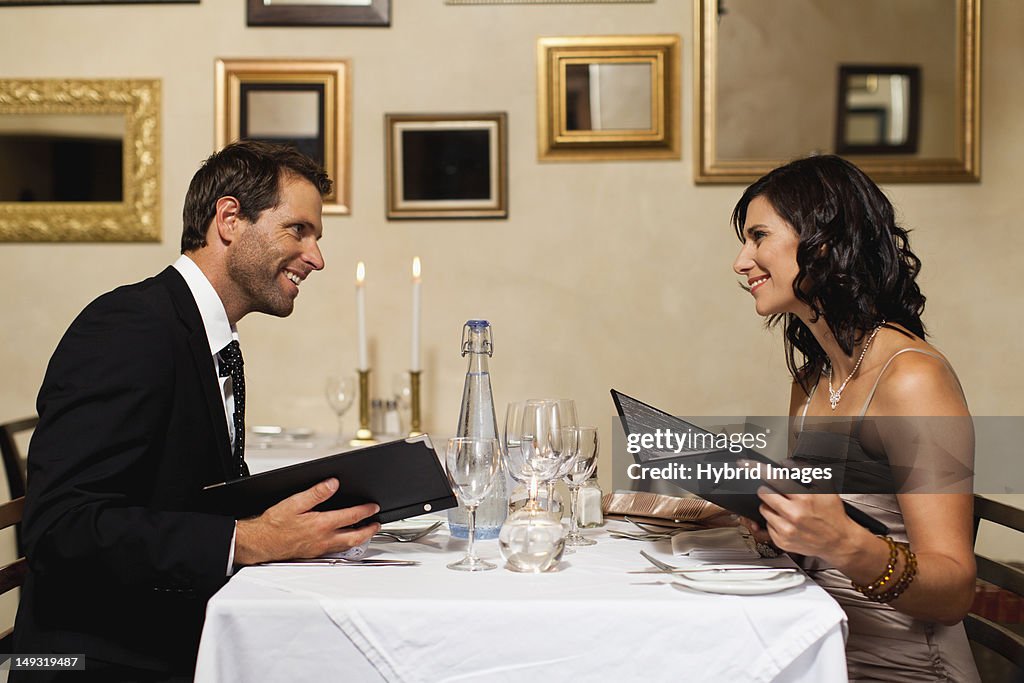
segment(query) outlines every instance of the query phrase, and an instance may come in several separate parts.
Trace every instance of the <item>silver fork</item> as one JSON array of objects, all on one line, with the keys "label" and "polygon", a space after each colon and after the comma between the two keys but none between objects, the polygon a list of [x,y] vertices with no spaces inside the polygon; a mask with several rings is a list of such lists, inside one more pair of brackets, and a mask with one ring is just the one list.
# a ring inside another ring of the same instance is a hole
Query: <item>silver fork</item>
[{"label": "silver fork", "polygon": [[408,532],[404,533],[385,530],[378,531],[375,535],[391,539],[401,543],[406,543],[418,540],[428,535],[441,526],[443,522],[439,520],[428,527],[412,532]]}]

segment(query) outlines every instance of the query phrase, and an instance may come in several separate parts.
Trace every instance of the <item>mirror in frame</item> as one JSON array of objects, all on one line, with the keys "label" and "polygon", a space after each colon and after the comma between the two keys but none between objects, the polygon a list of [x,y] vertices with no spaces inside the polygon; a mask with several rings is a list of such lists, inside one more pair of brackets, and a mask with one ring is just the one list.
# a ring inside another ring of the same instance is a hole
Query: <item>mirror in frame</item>
[{"label": "mirror in frame", "polygon": [[675,35],[640,35],[634,36],[549,37],[538,39],[538,152],[540,160],[557,161],[680,158],[679,114],[679,37]]},{"label": "mirror in frame", "polygon": [[0,79],[0,242],[123,242],[160,240],[160,80]]},{"label": "mirror in frame", "polygon": [[[837,3],[830,0],[695,0],[695,179],[697,183],[748,183],[789,160],[817,153],[839,153],[855,162],[878,182],[977,182],[980,178],[980,125],[979,72],[981,0],[865,0],[855,3]],[[909,74],[916,73],[917,114],[906,121],[908,138],[899,144],[868,145],[870,128],[881,126],[879,112],[860,111],[844,121],[842,79],[835,79],[842,66],[898,64]],[[840,126],[852,125],[853,145],[843,145]]]},{"label": "mirror in frame", "polygon": [[839,67],[837,91],[835,138],[835,152],[841,155],[876,154],[904,154],[913,155],[917,153],[920,122],[920,68],[913,66],[845,65]]},{"label": "mirror in frame", "polygon": [[217,59],[216,64],[215,144],[218,150],[232,141],[244,138],[291,145],[322,166],[333,182],[332,192],[323,198],[323,214],[350,214],[350,87],[348,61]]}]

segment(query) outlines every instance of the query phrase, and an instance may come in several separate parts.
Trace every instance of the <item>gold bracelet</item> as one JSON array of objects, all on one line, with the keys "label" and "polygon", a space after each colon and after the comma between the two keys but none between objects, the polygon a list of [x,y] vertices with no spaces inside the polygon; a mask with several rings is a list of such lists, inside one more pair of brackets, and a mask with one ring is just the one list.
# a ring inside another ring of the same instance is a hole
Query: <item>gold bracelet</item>
[{"label": "gold bracelet", "polygon": [[867,596],[872,600],[879,603],[888,603],[895,600],[906,591],[916,576],[917,570],[917,562],[916,555],[909,549],[909,545],[900,543],[899,548],[903,555],[905,563],[904,568],[895,584],[887,591],[875,595]]},{"label": "gold bracelet", "polygon": [[889,535],[882,538],[887,544],[889,548],[889,557],[886,567],[881,576],[871,583],[866,585],[860,585],[851,579],[851,586],[858,591],[866,596],[870,597],[874,592],[883,588],[891,579],[894,573],[897,562],[898,552],[898,548],[896,543]]}]

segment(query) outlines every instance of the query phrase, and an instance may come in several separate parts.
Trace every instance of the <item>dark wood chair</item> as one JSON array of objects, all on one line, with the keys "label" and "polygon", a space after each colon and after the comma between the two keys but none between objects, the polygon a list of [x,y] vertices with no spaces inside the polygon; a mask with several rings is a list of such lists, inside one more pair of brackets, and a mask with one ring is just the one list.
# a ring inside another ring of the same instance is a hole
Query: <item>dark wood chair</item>
[{"label": "dark wood chair", "polygon": [[[972,642],[996,653],[1016,667],[1018,677],[1024,670],[1024,636],[982,615],[971,611],[963,621],[968,637]],[[1019,596],[1024,595],[1024,570],[1006,563],[995,560],[976,553],[977,573],[979,579]],[[980,521],[986,520],[1014,530],[1024,532],[1024,510],[976,495],[974,502],[974,531],[976,540]]]},{"label": "dark wood chair", "polygon": [[8,482],[11,500],[24,496],[26,487],[25,460],[17,444],[16,437],[19,433],[34,430],[38,422],[38,417],[33,416],[0,424],[0,452]]},{"label": "dark wood chair", "polygon": [[[18,446],[16,435],[34,430],[38,422],[38,417],[34,416],[0,424],[0,453],[8,482],[9,496],[10,501],[25,496],[26,491],[26,460]],[[24,554],[21,533],[21,523],[15,525],[15,532],[17,547],[19,554]]]},{"label": "dark wood chair", "polygon": [[[23,585],[27,572],[27,562],[24,557],[20,557],[12,562],[0,568],[0,596]],[[20,497],[14,500],[0,505],[0,530],[19,524],[22,518],[24,503],[24,498]],[[0,633],[0,655],[8,655],[12,653],[13,635],[13,625]]]}]

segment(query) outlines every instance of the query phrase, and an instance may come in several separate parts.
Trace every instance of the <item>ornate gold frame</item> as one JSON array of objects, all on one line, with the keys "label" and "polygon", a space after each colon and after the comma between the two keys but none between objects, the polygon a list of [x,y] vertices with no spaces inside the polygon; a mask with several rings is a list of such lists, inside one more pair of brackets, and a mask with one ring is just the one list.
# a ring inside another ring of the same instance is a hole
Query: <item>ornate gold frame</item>
[{"label": "ornate gold frame", "polygon": [[160,80],[116,79],[92,80],[66,79],[0,79],[0,114],[123,114],[125,118],[125,137],[123,145],[123,200],[119,202],[0,202],[0,241],[15,242],[52,241],[79,242],[160,241],[160,150]]},{"label": "ornate gold frame", "polygon": [[346,215],[351,214],[350,197],[350,128],[351,94],[350,67],[347,60],[282,60],[216,59],[215,129],[215,143],[218,150],[239,137],[241,128],[241,89],[243,84],[315,85],[323,87],[324,155],[324,168],[335,184],[332,193],[324,198],[323,213]]},{"label": "ornate gold frame", "polygon": [[[976,182],[980,180],[980,0],[956,0],[957,26],[957,72],[956,155],[952,158],[915,158],[907,156],[867,156],[845,155],[879,183]],[[695,0],[695,93],[695,179],[696,183],[750,183],[774,168],[785,163],[789,159],[718,159],[716,153],[716,86],[718,77],[715,57],[718,49],[718,0]]]},{"label": "ornate gold frame", "polygon": [[[538,155],[540,160],[553,161],[648,159],[680,159],[680,106],[679,91],[680,38],[676,35],[638,35],[629,36],[546,37],[538,39],[537,49],[538,87]],[[571,64],[592,63],[624,63],[646,62],[650,64],[652,76],[652,129],[639,131],[629,130],[585,131],[568,129],[566,122],[566,67]]]}]

